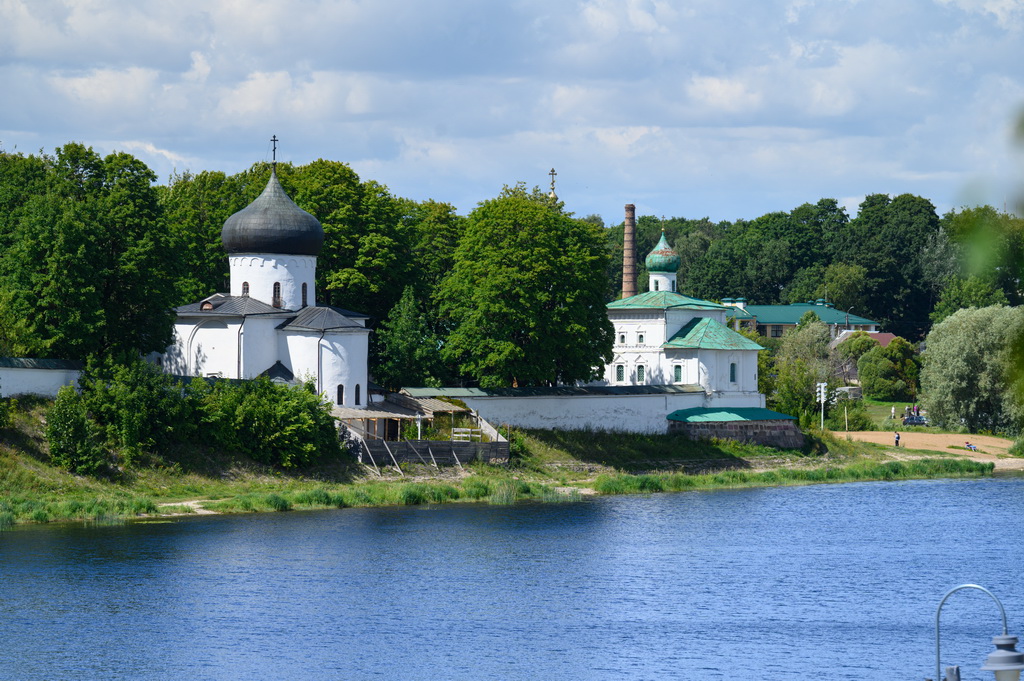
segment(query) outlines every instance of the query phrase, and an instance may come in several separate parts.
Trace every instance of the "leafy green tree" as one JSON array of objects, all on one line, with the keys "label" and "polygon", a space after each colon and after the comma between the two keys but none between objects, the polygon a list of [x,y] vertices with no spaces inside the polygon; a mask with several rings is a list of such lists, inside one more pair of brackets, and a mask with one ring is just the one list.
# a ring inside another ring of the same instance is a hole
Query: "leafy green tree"
[{"label": "leafy green tree", "polygon": [[10,247],[0,262],[0,333],[16,354],[77,359],[96,353],[147,352],[165,349],[170,340],[176,254],[164,230],[152,171],[129,154],[117,153],[102,158],[80,144],[68,144],[41,160],[45,170],[45,191],[25,198],[9,238]]},{"label": "leafy green tree", "polygon": [[984,308],[959,310],[934,326],[927,338],[921,380],[924,403],[932,420],[939,425],[948,428],[965,427],[971,432],[985,430],[1018,434],[1022,425],[1022,403],[1015,398],[1014,382],[1019,380],[1014,346],[1024,334],[1024,308],[992,306]]},{"label": "leafy green tree", "polygon": [[951,279],[941,295],[930,317],[933,323],[939,323],[958,310],[968,308],[981,308],[996,305],[1006,305],[1008,301],[1003,291],[977,276],[964,277],[956,276]]},{"label": "leafy green tree", "polygon": [[400,301],[391,311],[387,319],[382,323],[376,336],[376,342],[380,345],[379,356],[373,376],[385,386],[394,389],[406,386],[419,386],[440,385],[443,372],[440,360],[440,342],[432,332],[425,315],[421,310],[412,287],[407,286]]},{"label": "leafy green tree", "polygon": [[178,251],[181,262],[176,279],[176,304],[183,304],[203,298],[214,292],[228,290],[228,260],[221,241],[221,231],[227,218],[246,206],[241,182],[220,172],[203,171],[195,175],[188,172],[174,175],[167,186],[160,188],[160,202],[174,247]]},{"label": "leafy green tree", "polygon": [[470,215],[455,255],[454,268],[442,283],[438,294],[442,313],[449,319],[452,330],[441,352],[465,374],[486,387],[541,385],[590,380],[598,375],[602,365],[611,359],[613,329],[605,310],[607,255],[602,229],[586,222],[572,219],[543,196],[530,195],[518,184],[497,198],[482,202]]},{"label": "leafy green tree", "polygon": [[858,375],[865,396],[882,401],[912,401],[917,399],[920,367],[920,361],[913,345],[898,336],[885,347],[876,346],[864,353],[858,361]]},{"label": "leafy green tree", "polygon": [[777,383],[775,395],[769,398],[773,408],[799,418],[804,425],[810,425],[820,409],[817,400],[817,383],[824,382],[829,384],[829,391],[834,389],[835,379],[829,349],[829,330],[810,310],[801,319],[796,329],[788,331],[781,341],[776,362]]}]

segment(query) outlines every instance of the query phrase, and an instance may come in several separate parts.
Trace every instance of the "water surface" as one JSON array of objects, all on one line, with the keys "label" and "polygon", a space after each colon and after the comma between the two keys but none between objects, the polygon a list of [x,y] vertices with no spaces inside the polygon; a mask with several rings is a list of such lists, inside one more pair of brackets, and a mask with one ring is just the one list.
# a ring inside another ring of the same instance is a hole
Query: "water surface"
[{"label": "water surface", "polygon": [[[978,582],[995,592],[1006,606],[1012,633],[1024,633],[1024,529],[1024,479],[827,485],[590,499],[577,504],[463,505],[208,517],[108,527],[72,525],[27,527],[0,534],[0,620],[7,654],[0,656],[0,677],[14,679],[780,679],[919,680],[934,674],[934,613],[942,594],[959,583]],[[983,593],[954,594],[943,610],[944,663],[962,665],[966,679],[986,678],[977,670],[1000,626],[997,608]]]}]

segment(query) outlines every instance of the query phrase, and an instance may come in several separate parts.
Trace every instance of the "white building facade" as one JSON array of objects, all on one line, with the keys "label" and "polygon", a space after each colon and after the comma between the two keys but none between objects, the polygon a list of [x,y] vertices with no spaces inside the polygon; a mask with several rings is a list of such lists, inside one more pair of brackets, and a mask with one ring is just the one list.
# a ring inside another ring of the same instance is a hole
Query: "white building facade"
[{"label": "white building facade", "polygon": [[605,368],[603,378],[591,385],[612,386],[687,386],[704,394],[703,406],[764,407],[764,396],[758,392],[758,352],[763,348],[727,327],[727,306],[679,295],[676,291],[676,273],[680,260],[663,235],[645,261],[649,274],[649,291],[611,302],[608,306],[608,315],[615,329],[614,358]]},{"label": "white building facade", "polygon": [[162,359],[164,370],[177,375],[249,379],[264,375],[282,382],[314,381],[316,389],[339,407],[364,408],[368,402],[368,368],[369,332],[366,315],[316,303],[315,287],[316,259],[323,244],[324,231],[315,217],[299,208],[285,193],[274,172],[262,194],[249,206],[228,218],[222,230],[222,240],[229,257],[230,292],[214,294],[200,301],[176,308],[175,340]]}]

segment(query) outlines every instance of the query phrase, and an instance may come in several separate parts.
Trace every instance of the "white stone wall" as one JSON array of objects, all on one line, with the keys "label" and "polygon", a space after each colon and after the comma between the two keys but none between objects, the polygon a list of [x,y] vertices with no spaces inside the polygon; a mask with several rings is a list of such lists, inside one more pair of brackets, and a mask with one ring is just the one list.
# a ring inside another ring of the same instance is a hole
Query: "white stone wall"
[{"label": "white stone wall", "polygon": [[[282,362],[286,364],[298,379],[320,376],[317,387],[331,402],[337,403],[339,385],[344,385],[344,404],[338,405],[350,408],[365,408],[369,402],[367,366],[368,348],[368,331],[329,331],[322,336],[315,332],[292,332],[282,335]],[[355,402],[356,385],[359,389],[359,404]]]},{"label": "white stone wall", "polygon": [[225,378],[238,378],[238,355],[241,338],[239,334],[239,323],[235,321],[231,322],[219,317],[213,317],[194,322],[190,319],[178,321],[175,325],[175,343],[164,356],[164,370],[170,373],[188,376],[217,376]]},{"label": "white stone wall", "polygon": [[65,385],[76,385],[81,372],[73,369],[42,369],[12,368],[0,367],[0,396],[4,398],[21,395],[38,395],[48,397],[56,397],[58,390]]},{"label": "white stone wall", "polygon": [[252,379],[268,369],[279,360],[277,335],[281,332],[276,330],[276,326],[281,323],[281,319],[269,319],[258,317],[247,317],[244,322],[241,332],[242,360],[243,372],[242,378]]},{"label": "white stone wall", "polygon": [[281,283],[282,309],[297,310],[303,308],[301,292],[302,285],[306,283],[307,289],[306,305],[313,306],[316,300],[314,285],[316,266],[316,256],[264,254],[238,254],[229,256],[230,280],[230,295],[235,296],[243,296],[243,283],[249,284],[248,295],[269,305],[273,305],[273,289],[275,283]]},{"label": "white stone wall", "polygon": [[[460,398],[471,408],[479,412],[480,416],[495,426],[506,424],[528,428],[611,431],[645,433],[664,433],[668,427],[667,415],[676,410],[706,406],[703,393],[666,395],[508,397],[468,397]],[[744,404],[736,406],[758,406]]]}]

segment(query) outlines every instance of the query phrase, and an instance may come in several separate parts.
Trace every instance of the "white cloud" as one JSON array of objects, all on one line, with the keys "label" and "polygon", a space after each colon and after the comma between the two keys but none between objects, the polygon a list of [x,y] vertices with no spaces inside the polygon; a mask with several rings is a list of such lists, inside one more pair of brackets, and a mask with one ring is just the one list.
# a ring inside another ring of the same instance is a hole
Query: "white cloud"
[{"label": "white cloud", "polygon": [[758,108],[761,102],[761,93],[752,92],[748,84],[737,79],[724,78],[705,76],[693,76],[687,88],[689,96],[715,110],[730,112],[750,111]]},{"label": "white cloud", "polygon": [[132,67],[125,69],[94,69],[85,74],[69,76],[55,74],[49,79],[54,88],[63,93],[70,99],[96,108],[113,109],[126,107],[135,109],[150,100],[158,75],[154,70],[137,67]]}]

